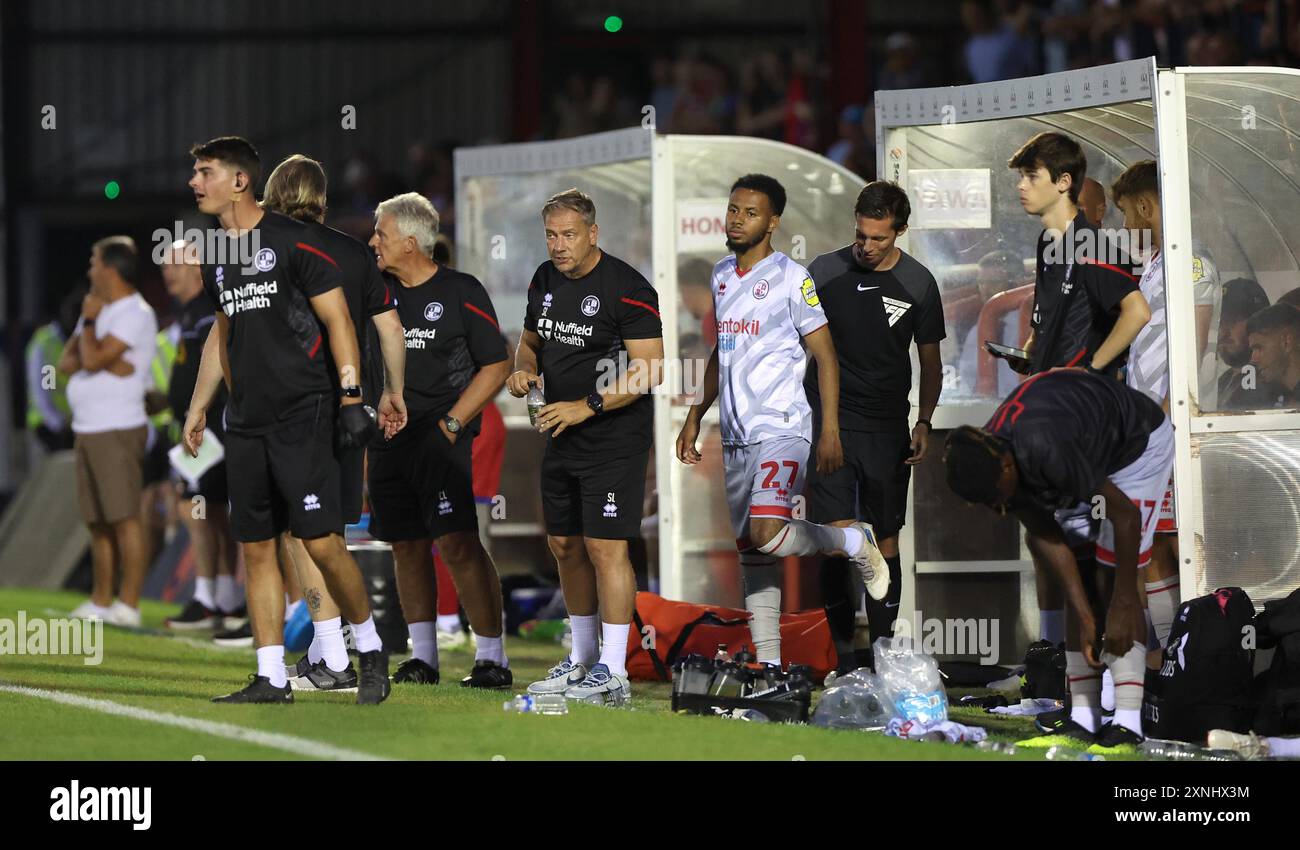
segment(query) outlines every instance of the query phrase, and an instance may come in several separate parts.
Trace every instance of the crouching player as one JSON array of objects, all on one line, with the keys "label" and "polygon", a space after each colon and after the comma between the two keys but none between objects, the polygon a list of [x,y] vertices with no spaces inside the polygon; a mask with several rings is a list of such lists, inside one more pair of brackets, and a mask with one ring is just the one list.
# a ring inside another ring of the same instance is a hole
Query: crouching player
[{"label": "crouching player", "polygon": [[[1014,513],[1029,532],[1028,542],[1037,564],[1043,564],[1066,590],[1067,679],[1072,706],[1069,714],[1041,715],[1036,722],[1044,736],[1025,742],[1025,746],[1087,746],[1091,753],[1135,752],[1141,740],[1141,709],[1145,668],[1146,628],[1137,588],[1137,569],[1150,561],[1159,505],[1172,470],[1174,450],[1172,425],[1154,400],[1113,380],[1077,369],[1058,369],[1032,377],[1007,398],[982,430],[965,425],[951,433],[944,453],[948,486],[967,501]],[[1097,655],[1097,622],[1058,518],[1080,502],[1090,503],[1100,515],[1096,543],[1097,563],[1112,570],[1100,617],[1104,618],[1101,656]],[[1103,666],[1111,671],[1116,691],[1115,721],[1102,729],[1100,695]]]}]

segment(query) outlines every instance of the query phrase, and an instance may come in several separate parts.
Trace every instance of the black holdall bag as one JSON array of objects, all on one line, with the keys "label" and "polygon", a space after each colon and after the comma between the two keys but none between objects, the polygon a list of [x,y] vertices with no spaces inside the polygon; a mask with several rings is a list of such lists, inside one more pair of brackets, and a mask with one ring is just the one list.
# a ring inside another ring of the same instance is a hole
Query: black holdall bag
[{"label": "black holdall bag", "polygon": [[1046,640],[1039,640],[1029,645],[1025,656],[1021,690],[1022,697],[1031,699],[1042,698],[1065,700],[1068,692],[1066,680],[1066,656],[1063,645],[1054,644]]},{"label": "black holdall bag", "polygon": [[1283,599],[1266,602],[1263,611],[1254,619],[1259,648],[1274,648],[1275,652],[1269,669],[1258,678],[1259,705],[1252,729],[1259,734],[1271,736],[1300,733],[1300,588]]},{"label": "black holdall bag", "polygon": [[1176,614],[1158,673],[1149,677],[1143,705],[1143,732],[1149,737],[1203,743],[1210,729],[1226,729],[1242,733],[1248,730],[1255,711],[1252,696],[1254,644],[1252,627],[1255,611],[1248,595],[1242,588],[1231,587],[1182,603]]}]

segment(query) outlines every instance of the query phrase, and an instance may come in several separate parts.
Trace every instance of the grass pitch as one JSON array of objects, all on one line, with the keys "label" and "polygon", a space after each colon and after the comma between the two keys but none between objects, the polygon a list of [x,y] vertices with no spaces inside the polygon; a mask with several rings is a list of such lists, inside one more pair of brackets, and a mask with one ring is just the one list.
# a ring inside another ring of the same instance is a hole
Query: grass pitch
[{"label": "grass pitch", "polygon": [[[903,741],[882,735],[793,725],[757,724],[671,713],[669,685],[634,681],[631,710],[574,704],[566,716],[517,715],[501,709],[509,693],[463,690],[457,683],[473,664],[472,651],[441,652],[442,684],[435,687],[402,685],[380,706],[356,706],[353,694],[297,693],[292,706],[213,705],[208,698],[240,688],[256,666],[252,649],[221,649],[208,643],[206,632],[177,637],[165,631],[162,619],[177,612],[177,606],[145,600],[142,605],[144,627],[138,631],[104,626],[102,664],[88,667],[80,655],[0,655],[0,685],[55,692],[71,704],[0,689],[0,759],[77,760],[273,760],[339,756],[337,750],[379,758],[429,760],[1006,760],[1007,756],[978,751],[968,746]],[[63,617],[85,598],[68,592],[0,590],[0,619]],[[560,645],[506,639],[517,694],[563,656]],[[1030,719],[991,716],[977,709],[953,708],[952,720],[986,727],[994,740],[1014,741],[1035,735]],[[1014,759],[1041,760],[1043,752],[1020,749]]]}]

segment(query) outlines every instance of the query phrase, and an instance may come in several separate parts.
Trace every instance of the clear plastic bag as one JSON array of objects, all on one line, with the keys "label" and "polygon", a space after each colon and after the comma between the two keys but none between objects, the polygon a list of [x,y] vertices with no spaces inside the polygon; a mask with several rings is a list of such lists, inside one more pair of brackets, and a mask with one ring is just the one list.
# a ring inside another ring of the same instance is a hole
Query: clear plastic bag
[{"label": "clear plastic bag", "polygon": [[880,638],[873,645],[877,673],[886,695],[895,708],[896,716],[924,724],[938,723],[948,720],[948,703],[937,661],[930,655],[914,651],[911,642],[904,639]]},{"label": "clear plastic bag", "polygon": [[883,730],[895,711],[879,678],[864,669],[840,678],[824,692],[811,719],[813,725],[830,728],[855,729],[868,731]]}]

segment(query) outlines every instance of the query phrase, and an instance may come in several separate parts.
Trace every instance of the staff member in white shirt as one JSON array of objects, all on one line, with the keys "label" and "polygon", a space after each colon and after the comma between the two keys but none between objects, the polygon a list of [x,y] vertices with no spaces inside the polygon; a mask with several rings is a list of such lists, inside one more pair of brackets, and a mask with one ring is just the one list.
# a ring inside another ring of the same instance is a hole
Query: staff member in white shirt
[{"label": "staff member in white shirt", "polygon": [[[128,236],[110,236],[93,244],[88,274],[91,288],[83,303],[81,317],[56,366],[60,372],[69,375],[68,399],[72,414],[79,504],[92,538],[93,584],[92,597],[73,612],[73,616],[99,618],[116,625],[139,626],[139,597],[147,566],[144,533],[139,514],[147,424],[144,401],[146,379],[155,351],[157,328],[156,314],[136,289],[138,254],[134,241]],[[114,576],[121,575],[120,599],[113,601]]]}]

